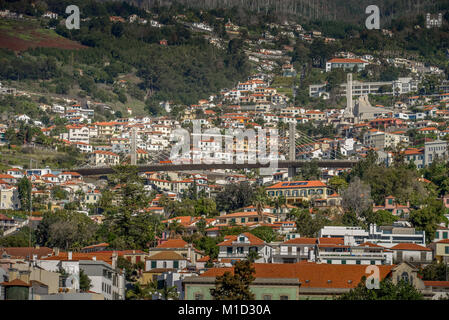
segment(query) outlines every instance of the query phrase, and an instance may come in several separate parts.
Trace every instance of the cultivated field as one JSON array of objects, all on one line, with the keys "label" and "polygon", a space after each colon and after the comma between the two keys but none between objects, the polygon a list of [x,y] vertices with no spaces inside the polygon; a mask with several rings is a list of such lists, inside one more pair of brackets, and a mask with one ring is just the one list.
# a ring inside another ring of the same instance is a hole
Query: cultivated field
[{"label": "cultivated field", "polygon": [[37,21],[23,20],[14,20],[0,19],[0,48],[6,48],[15,51],[23,51],[30,48],[41,47],[50,47],[66,49],[77,49],[84,48],[86,47],[77,42],[65,38],[59,35],[53,30],[42,28]]}]

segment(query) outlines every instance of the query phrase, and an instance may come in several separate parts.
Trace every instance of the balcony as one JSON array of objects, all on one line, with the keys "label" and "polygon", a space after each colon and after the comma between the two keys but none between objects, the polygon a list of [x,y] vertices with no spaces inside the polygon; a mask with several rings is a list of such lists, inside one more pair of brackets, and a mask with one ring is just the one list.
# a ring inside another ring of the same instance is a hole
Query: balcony
[{"label": "balcony", "polygon": [[321,259],[341,258],[358,259],[386,259],[386,255],[382,253],[377,254],[375,253],[362,253],[342,252],[319,252],[318,255]]},{"label": "balcony", "polygon": [[248,255],[248,253],[230,253],[224,252],[226,253],[219,253],[219,258],[230,258],[228,259],[235,258],[246,258]]}]

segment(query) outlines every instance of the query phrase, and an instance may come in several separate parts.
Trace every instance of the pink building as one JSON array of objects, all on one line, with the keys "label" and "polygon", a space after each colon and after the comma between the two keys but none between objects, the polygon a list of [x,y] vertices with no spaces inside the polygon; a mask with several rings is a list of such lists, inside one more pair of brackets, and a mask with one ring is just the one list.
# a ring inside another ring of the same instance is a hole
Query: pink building
[{"label": "pink building", "polygon": [[409,214],[410,212],[410,205],[408,201],[406,205],[402,205],[398,203],[397,202],[395,197],[393,196],[389,196],[385,198],[385,205],[381,206],[374,206],[373,208],[373,212],[375,212],[381,210],[386,210],[391,212],[392,214],[396,216],[400,216],[404,214]]}]

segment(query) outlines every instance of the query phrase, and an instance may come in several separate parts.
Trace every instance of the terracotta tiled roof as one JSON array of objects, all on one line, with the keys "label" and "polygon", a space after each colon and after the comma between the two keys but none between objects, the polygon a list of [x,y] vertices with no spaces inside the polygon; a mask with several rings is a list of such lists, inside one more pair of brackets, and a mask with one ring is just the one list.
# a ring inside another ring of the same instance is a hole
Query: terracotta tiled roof
[{"label": "terracotta tiled roof", "polygon": [[334,63],[367,63],[369,62],[360,59],[356,59],[338,58],[334,58],[330,60],[327,62]]},{"label": "terracotta tiled roof", "polygon": [[156,248],[185,248],[188,244],[187,242],[181,239],[170,239],[166,241],[157,246]]},{"label": "terracotta tiled roof", "polygon": [[6,220],[10,221],[14,220],[12,218],[5,216],[7,215],[1,214],[0,215],[0,220],[2,221],[6,221]]},{"label": "terracotta tiled roof", "polygon": [[12,175],[6,174],[0,174],[0,179],[15,179]]},{"label": "terracotta tiled roof", "polygon": [[110,245],[107,243],[99,243],[101,244],[97,244],[84,247],[81,249],[87,249],[99,247],[107,247]]},{"label": "terracotta tiled roof", "polygon": [[[255,211],[246,211],[244,212],[237,212],[224,215],[219,217],[220,218],[227,218],[244,217],[254,217],[258,216],[258,213]],[[263,215],[265,216],[269,216],[274,217],[274,215],[266,212],[264,212]]]},{"label": "terracotta tiled roof", "polygon": [[326,187],[326,184],[318,180],[312,180],[310,181],[296,181],[284,182],[280,182],[272,186],[265,188],[268,189],[280,189],[293,188],[295,189],[300,188],[321,187]]},{"label": "terracotta tiled roof", "polygon": [[370,242],[366,242],[361,244],[360,243],[359,247],[365,247],[380,248],[385,248],[383,247],[378,245]]},{"label": "terracotta tiled roof", "polygon": [[[289,264],[254,264],[256,278],[288,278],[292,279],[297,278],[301,283],[301,288],[353,288],[357,286],[363,276],[367,276],[366,272],[366,266],[360,265],[345,265],[321,264],[302,262],[303,263]],[[232,272],[234,268],[212,268],[200,275],[200,277],[215,277],[223,274],[227,271]],[[389,274],[394,265],[379,265],[379,275],[382,280]]]},{"label": "terracotta tiled roof", "polygon": [[[246,233],[241,234],[247,237],[251,245],[263,245],[265,242],[259,238],[254,235],[250,233],[246,232]],[[225,241],[222,242],[216,245],[220,246],[225,246],[232,245],[232,242],[237,241],[237,240],[240,235],[231,235],[233,236],[229,236],[225,237]]]},{"label": "terracotta tiled roof", "polygon": [[12,257],[21,258],[25,258],[29,256],[31,253],[31,256],[36,255],[39,260],[41,257],[45,257],[51,254],[52,254],[53,250],[51,248],[45,247],[36,248],[24,247],[8,247],[6,248],[0,248],[0,253],[5,252]]},{"label": "terracotta tiled roof", "polygon": [[425,247],[412,243],[401,243],[389,248],[392,250],[400,250],[417,251],[431,251],[431,249]]},{"label": "terracotta tiled roof", "polygon": [[145,259],[148,260],[186,260],[186,258],[185,258],[179,254],[173,251],[163,251],[165,252],[160,252],[153,255]]},{"label": "terracotta tiled roof", "polygon": [[19,279],[16,279],[9,282],[4,282],[0,283],[0,285],[7,287],[10,286],[17,286],[26,287],[30,287],[31,285]]},{"label": "terracotta tiled roof", "polygon": [[196,260],[198,261],[196,262],[205,262],[209,261],[210,257],[209,256],[205,256],[201,258]]},{"label": "terracotta tiled roof", "polygon": [[440,287],[449,287],[449,281],[423,281],[425,286]]}]

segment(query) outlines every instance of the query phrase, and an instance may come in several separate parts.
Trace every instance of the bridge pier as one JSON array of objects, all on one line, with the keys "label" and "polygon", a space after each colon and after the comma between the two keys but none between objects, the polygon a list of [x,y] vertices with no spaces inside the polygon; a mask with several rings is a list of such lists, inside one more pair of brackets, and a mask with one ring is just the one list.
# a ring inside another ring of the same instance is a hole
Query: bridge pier
[{"label": "bridge pier", "polygon": [[288,176],[289,180],[294,178],[296,175],[296,169],[298,168],[294,167],[288,167]]}]

